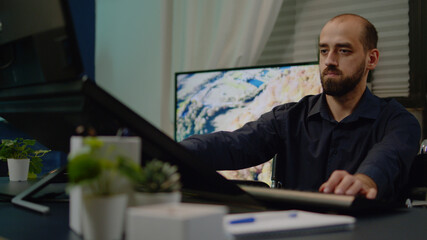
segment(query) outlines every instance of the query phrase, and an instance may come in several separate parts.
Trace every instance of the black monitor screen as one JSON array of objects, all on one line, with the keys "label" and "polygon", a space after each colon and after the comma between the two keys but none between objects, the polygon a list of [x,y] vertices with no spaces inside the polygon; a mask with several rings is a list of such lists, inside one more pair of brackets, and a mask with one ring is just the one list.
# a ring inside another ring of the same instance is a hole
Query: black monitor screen
[{"label": "black monitor screen", "polygon": [[0,90],[10,88],[50,82],[58,82],[74,80],[83,72],[75,37],[69,9],[68,1],[64,0],[16,0],[12,1],[6,0],[0,0],[0,23],[1,27],[0,36]]}]

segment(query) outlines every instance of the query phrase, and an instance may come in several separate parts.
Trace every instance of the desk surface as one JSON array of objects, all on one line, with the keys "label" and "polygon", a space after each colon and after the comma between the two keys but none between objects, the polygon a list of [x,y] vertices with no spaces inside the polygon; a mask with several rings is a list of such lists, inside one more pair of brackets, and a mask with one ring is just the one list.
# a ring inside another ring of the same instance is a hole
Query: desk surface
[{"label": "desk surface", "polygon": [[[425,239],[427,235],[427,229],[426,225],[427,219],[427,209],[400,209],[391,213],[359,216],[354,230],[350,231],[293,237],[284,239],[292,239],[309,240],[314,239],[318,240],[351,239]],[[12,240],[17,239],[52,239],[59,240],[63,239],[74,240],[82,239],[68,228],[68,203],[51,203],[45,204],[51,207],[51,211],[49,215],[43,215],[15,206],[7,202],[0,202],[0,236],[4,238]]]}]

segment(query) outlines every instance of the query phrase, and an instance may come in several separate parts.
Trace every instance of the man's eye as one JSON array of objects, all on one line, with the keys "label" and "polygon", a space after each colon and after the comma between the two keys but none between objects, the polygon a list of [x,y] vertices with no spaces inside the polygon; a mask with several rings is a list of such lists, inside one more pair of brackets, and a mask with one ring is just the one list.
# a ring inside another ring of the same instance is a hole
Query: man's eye
[{"label": "man's eye", "polygon": [[350,53],[351,51],[347,49],[341,49],[340,52],[346,54]]},{"label": "man's eye", "polygon": [[323,54],[327,54],[328,51],[325,49],[320,49],[320,53]]}]

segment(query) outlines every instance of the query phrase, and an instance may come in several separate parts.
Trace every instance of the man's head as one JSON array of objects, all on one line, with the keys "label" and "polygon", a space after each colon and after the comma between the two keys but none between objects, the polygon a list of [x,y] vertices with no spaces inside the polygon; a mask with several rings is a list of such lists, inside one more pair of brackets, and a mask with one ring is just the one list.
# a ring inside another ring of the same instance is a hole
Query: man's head
[{"label": "man's head", "polygon": [[342,96],[354,90],[358,90],[363,92],[366,87],[366,81],[369,70],[373,70],[378,62],[379,53],[376,48],[378,36],[374,26],[367,20],[357,15],[349,14],[345,14],[334,17],[326,23],[321,32],[319,42],[319,63],[322,86],[325,93],[332,96]]},{"label": "man's head", "polygon": [[372,49],[377,48],[378,37],[377,32],[377,31],[374,25],[366,19],[358,15],[352,14],[342,14],[337,16],[336,16],[329,21],[330,22],[334,20],[344,19],[346,18],[350,19],[352,18],[356,20],[354,21],[359,21],[362,25],[362,31],[360,35],[360,41],[364,47],[365,51]]}]

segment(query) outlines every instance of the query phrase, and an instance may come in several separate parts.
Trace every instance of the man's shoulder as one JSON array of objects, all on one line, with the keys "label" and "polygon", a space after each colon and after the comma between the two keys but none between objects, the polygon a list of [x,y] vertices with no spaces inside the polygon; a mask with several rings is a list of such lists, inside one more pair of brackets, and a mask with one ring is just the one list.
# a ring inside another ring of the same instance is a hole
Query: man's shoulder
[{"label": "man's shoulder", "polygon": [[418,121],[414,115],[410,112],[400,103],[395,99],[393,98],[380,98],[381,112],[382,117],[393,119],[394,119],[403,123],[404,122],[407,124],[412,124],[417,123],[418,125]]},{"label": "man's shoulder", "polygon": [[380,100],[380,105],[382,110],[386,110],[397,113],[400,112],[409,113],[405,107],[394,98],[388,97],[384,98],[380,98],[378,97]]}]

